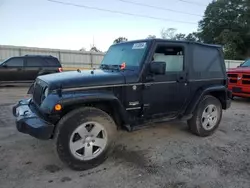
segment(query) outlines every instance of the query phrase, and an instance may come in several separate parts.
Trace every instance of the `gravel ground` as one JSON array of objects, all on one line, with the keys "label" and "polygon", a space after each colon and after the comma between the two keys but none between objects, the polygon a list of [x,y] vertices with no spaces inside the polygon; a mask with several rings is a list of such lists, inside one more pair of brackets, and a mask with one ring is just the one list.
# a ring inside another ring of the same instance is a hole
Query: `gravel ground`
[{"label": "gravel ground", "polygon": [[16,131],[14,120],[11,113],[11,107],[17,100],[24,97],[28,88],[0,88],[0,188],[43,188],[41,187],[52,188],[93,188],[133,187],[140,188],[150,187],[159,188],[219,188],[223,187],[228,188],[250,188],[250,119],[249,108],[250,100],[242,99],[236,99],[233,103],[231,109],[224,113],[222,122],[217,132],[211,136],[206,138],[202,138],[192,135],[187,129],[186,122],[162,123],[150,128],[144,129],[130,133],[126,132],[122,132],[114,153],[105,163],[94,169],[81,172],[72,171],[60,162],[56,155],[53,152],[51,141],[41,141],[20,133]]}]

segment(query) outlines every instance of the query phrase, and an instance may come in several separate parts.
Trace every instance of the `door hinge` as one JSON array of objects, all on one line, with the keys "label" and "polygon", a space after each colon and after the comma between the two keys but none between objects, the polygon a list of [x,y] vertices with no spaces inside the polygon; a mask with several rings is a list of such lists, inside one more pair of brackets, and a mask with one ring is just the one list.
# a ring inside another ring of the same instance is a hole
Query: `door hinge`
[{"label": "door hinge", "polygon": [[145,83],[144,86],[144,88],[148,88],[153,84],[151,83]]}]

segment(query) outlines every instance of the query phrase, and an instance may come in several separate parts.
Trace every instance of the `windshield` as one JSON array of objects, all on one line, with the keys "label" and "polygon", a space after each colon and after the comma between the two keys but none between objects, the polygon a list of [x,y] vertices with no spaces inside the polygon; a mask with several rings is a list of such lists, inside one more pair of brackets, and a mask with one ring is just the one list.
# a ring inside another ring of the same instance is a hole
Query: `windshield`
[{"label": "windshield", "polygon": [[147,42],[140,42],[138,43],[125,43],[111,46],[108,51],[101,63],[101,66],[106,65],[120,65],[124,63],[126,64],[126,67],[134,68],[138,68],[139,67],[144,55],[147,48]]},{"label": "windshield", "polygon": [[246,61],[239,67],[250,67],[250,59]]}]

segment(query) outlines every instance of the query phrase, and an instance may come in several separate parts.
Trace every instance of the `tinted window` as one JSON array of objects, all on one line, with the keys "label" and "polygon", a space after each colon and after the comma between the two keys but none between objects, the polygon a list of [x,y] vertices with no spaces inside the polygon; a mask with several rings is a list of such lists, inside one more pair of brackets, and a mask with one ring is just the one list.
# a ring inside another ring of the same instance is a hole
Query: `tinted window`
[{"label": "tinted window", "polygon": [[184,59],[184,51],[182,47],[161,46],[158,46],[155,52],[153,57],[153,61],[158,61],[165,62],[166,64],[166,72],[179,72],[183,71]]},{"label": "tinted window", "polygon": [[10,59],[6,62],[6,65],[9,67],[22,67],[23,65],[23,61],[24,63],[23,58],[12,58]]},{"label": "tinted window", "polygon": [[250,59],[246,61],[240,66],[243,67],[250,67]]},{"label": "tinted window", "polygon": [[44,59],[46,62],[46,66],[53,67],[61,67],[60,63],[59,62],[56,58],[44,58]]},{"label": "tinted window", "polygon": [[204,46],[200,45],[196,45],[194,48],[193,55],[193,64],[192,66],[193,72],[191,75],[192,77],[201,78],[218,78],[223,77],[224,73],[223,67],[222,64],[222,59],[220,53],[220,52],[217,48]]},{"label": "tinted window", "polygon": [[45,66],[45,64],[42,60],[41,58],[32,58],[34,57],[30,58],[31,57],[27,58],[27,67],[38,67]]},{"label": "tinted window", "polygon": [[211,71],[221,71],[221,66],[219,52],[218,50],[214,48],[202,47],[196,47],[194,51],[194,59],[196,60],[194,66],[194,71],[198,72],[200,71],[204,72]]}]

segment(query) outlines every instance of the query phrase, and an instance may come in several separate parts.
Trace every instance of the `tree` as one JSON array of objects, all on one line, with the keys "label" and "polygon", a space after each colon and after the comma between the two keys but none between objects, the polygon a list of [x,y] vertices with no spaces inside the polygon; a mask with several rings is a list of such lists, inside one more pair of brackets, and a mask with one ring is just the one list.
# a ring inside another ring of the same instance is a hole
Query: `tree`
[{"label": "tree", "polygon": [[198,33],[196,32],[192,32],[194,33],[189,33],[185,38],[186,41],[195,42],[201,42],[201,40]]},{"label": "tree", "polygon": [[128,41],[128,39],[124,37],[120,37],[116,39],[115,39],[113,43],[116,44],[123,42]]},{"label": "tree", "polygon": [[173,40],[175,36],[175,34],[177,30],[174,28],[167,28],[166,30],[164,27],[161,31],[161,37],[164,39],[169,39]]},{"label": "tree", "polygon": [[206,43],[214,43],[223,45],[225,53],[226,58],[235,59],[241,59],[246,57],[246,56],[250,57],[250,13],[249,15],[250,9],[250,0],[218,0],[214,1],[207,6],[204,17],[199,23],[199,35],[201,40]]},{"label": "tree", "polygon": [[175,34],[175,37],[174,35],[173,40],[185,40],[186,39],[186,35],[181,33],[177,33],[179,34]]},{"label": "tree", "polygon": [[178,40],[184,40],[194,42],[198,42],[202,41],[200,39],[199,33],[196,32],[190,33],[188,35],[181,33],[176,33],[177,31],[177,29],[173,28],[170,28],[166,29],[162,29],[161,32],[161,36],[163,39]]},{"label": "tree", "polygon": [[92,46],[90,50],[92,52],[102,52],[98,49],[96,48],[98,47]]},{"label": "tree", "polygon": [[79,50],[82,51],[86,51],[86,48],[83,47]]},{"label": "tree", "polygon": [[155,39],[157,37],[154,35],[148,35],[147,39]]}]

